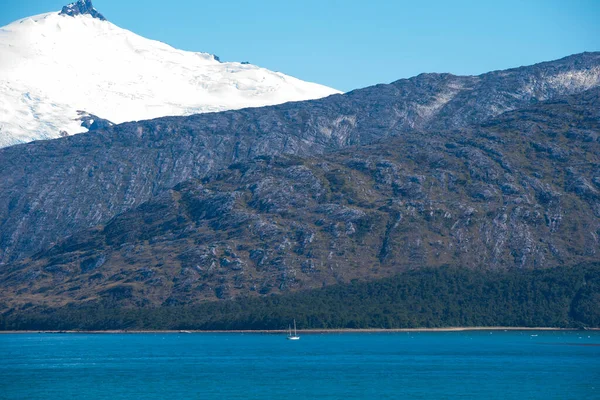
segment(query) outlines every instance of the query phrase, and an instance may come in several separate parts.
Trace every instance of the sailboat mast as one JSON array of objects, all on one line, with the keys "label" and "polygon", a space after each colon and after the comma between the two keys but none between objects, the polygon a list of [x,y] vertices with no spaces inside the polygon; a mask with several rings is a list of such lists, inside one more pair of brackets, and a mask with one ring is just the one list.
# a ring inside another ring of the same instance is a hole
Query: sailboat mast
[{"label": "sailboat mast", "polygon": [[299,340],[300,338],[297,334],[297,328],[295,319],[293,320],[294,326],[294,332],[292,336],[291,325],[290,323],[288,326],[289,331],[287,339],[292,340]]}]

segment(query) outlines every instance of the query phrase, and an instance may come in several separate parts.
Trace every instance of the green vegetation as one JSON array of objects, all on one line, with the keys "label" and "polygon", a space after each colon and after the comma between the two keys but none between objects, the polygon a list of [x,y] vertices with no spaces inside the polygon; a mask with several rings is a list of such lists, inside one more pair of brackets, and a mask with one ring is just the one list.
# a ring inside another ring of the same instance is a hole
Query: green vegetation
[{"label": "green vegetation", "polygon": [[384,328],[474,326],[499,326],[600,327],[600,263],[576,267],[514,272],[488,272],[448,267],[410,271],[394,277],[372,282],[356,282],[286,295],[276,295],[206,303],[192,306],[174,306],[154,308],[122,308],[110,303],[67,307],[59,309],[31,309],[9,312],[0,317],[0,330],[73,330],[146,329],[221,329],[225,330],[248,329],[280,329],[285,327],[293,317],[301,328]]}]

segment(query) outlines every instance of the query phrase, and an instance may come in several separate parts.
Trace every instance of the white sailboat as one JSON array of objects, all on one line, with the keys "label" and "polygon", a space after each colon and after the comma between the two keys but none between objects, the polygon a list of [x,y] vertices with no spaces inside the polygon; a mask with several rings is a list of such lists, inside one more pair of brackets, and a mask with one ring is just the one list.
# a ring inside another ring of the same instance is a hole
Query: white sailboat
[{"label": "white sailboat", "polygon": [[297,334],[296,327],[296,323],[294,318],[294,333],[292,336],[291,327],[290,325],[289,328],[287,339],[290,340],[299,340],[300,338]]}]

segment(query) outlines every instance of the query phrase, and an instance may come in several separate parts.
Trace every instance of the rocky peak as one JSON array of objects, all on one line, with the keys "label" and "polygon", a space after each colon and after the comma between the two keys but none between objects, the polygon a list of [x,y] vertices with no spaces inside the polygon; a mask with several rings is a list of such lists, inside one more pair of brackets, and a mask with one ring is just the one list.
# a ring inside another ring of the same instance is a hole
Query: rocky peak
[{"label": "rocky peak", "polygon": [[93,7],[91,0],[79,0],[76,2],[63,7],[59,15],[66,15],[70,16],[85,15],[90,15],[95,18],[105,21],[107,19]]}]

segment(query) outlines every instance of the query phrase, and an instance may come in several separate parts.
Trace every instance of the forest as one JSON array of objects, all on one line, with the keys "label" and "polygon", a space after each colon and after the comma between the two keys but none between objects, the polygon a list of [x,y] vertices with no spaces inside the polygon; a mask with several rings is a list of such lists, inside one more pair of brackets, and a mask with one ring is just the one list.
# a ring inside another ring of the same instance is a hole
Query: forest
[{"label": "forest", "polygon": [[600,327],[600,264],[585,264],[577,266],[538,270],[507,271],[482,271],[452,267],[412,270],[396,276],[376,281],[343,284],[285,295],[268,295],[261,297],[248,297],[210,302],[189,306],[184,305],[140,308],[121,307],[116,303],[106,302],[69,306],[57,309],[33,307],[4,313],[0,318],[0,330],[273,330],[286,328],[291,320],[296,319],[299,329],[384,328],[417,328],[493,326],[532,327],[568,327],[573,328]]}]

